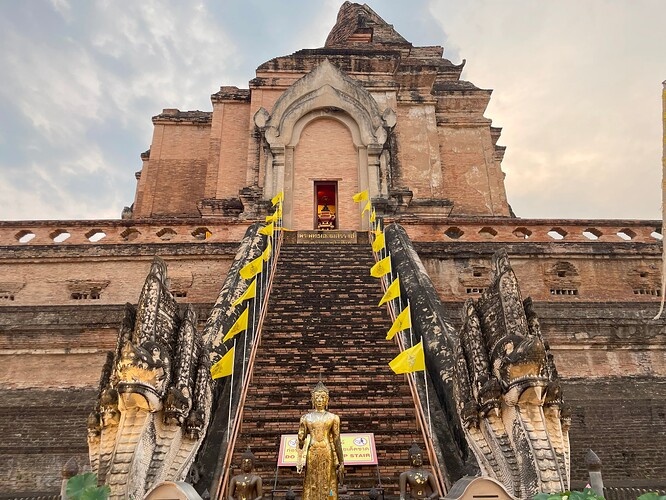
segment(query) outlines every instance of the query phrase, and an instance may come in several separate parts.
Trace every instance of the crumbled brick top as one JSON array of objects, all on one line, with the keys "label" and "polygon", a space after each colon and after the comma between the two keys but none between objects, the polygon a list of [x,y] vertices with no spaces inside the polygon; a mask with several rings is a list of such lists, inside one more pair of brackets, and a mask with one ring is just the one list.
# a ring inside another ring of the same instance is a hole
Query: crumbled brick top
[{"label": "crumbled brick top", "polygon": [[437,82],[433,87],[433,91],[452,91],[475,90],[481,90],[471,82],[462,80],[457,81],[449,81]]},{"label": "crumbled brick top", "polygon": [[204,124],[212,123],[212,112],[201,111],[197,110],[191,111],[181,111],[177,109],[171,108],[169,109],[163,109],[162,113],[152,118],[153,123],[161,121],[180,122]]},{"label": "crumbled brick top", "polygon": [[388,45],[403,45],[412,46],[391,25],[387,23],[367,5],[347,1],[341,6],[335,25],[329,34],[324,47],[349,46],[354,43]]},{"label": "crumbled brick top", "polygon": [[219,91],[211,95],[211,102],[228,101],[235,101],[250,102],[250,93],[249,89],[240,89],[235,86],[222,86]]}]

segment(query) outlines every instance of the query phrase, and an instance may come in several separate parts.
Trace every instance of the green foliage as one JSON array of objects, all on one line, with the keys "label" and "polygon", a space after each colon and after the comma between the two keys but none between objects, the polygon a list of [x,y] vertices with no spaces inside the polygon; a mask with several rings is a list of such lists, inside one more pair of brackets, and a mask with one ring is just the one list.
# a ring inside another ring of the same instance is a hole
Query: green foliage
[{"label": "green foliage", "polygon": [[662,496],[655,492],[649,492],[651,493],[646,493],[638,497],[637,500],[666,500],[666,495]]},{"label": "green foliage", "polygon": [[[592,488],[586,488],[582,491],[571,491],[556,493],[540,493],[534,496],[534,500],[604,500],[604,497],[597,495]],[[656,500],[651,498],[646,500]]]},{"label": "green foliage", "polygon": [[99,487],[97,485],[97,476],[93,473],[86,473],[84,474],[79,474],[72,477],[67,481],[66,492],[67,498],[74,500],[107,500],[110,495],[110,488],[106,485]]}]

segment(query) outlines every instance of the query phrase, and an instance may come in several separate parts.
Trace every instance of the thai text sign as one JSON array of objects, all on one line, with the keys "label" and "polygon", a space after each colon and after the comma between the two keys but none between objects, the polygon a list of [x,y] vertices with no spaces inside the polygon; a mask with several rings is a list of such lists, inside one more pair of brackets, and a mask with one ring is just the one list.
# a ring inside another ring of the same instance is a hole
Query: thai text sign
[{"label": "thai text sign", "polygon": [[[345,433],[340,436],[342,445],[345,465],[375,465],[378,463],[373,433]],[[297,434],[288,434],[281,436],[280,446],[277,466],[296,466],[298,450]]]},{"label": "thai text sign", "polygon": [[297,243],[324,243],[328,242],[333,243],[351,243],[349,244],[357,243],[357,235],[356,231],[332,230],[298,230],[297,237]]}]

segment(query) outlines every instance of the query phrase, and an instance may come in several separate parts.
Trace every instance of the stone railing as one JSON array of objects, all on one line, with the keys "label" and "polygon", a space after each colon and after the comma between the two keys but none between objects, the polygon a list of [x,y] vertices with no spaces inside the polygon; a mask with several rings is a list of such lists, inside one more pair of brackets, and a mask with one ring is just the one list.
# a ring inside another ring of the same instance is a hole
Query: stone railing
[{"label": "stone railing", "polygon": [[241,241],[251,221],[231,222],[208,219],[152,219],[150,220],[96,220],[12,221],[0,221],[0,246],[26,246],[39,245],[58,246],[75,245],[176,243],[217,242]]},{"label": "stone railing", "polygon": [[[662,241],[662,221],[657,220],[555,219],[536,219],[473,217],[450,217],[452,218],[422,219],[396,218],[413,241],[478,242],[601,243],[658,243]],[[240,241],[251,221],[223,221],[212,219],[165,219],[140,220],[0,221],[0,246],[49,245],[180,243]],[[394,222],[394,218],[386,218],[386,223]]]},{"label": "stone railing", "polygon": [[[535,219],[480,217],[452,217],[433,220],[401,218],[394,219],[403,226],[413,241],[472,242],[523,242],[602,243],[659,243],[662,239],[662,220],[569,219]],[[386,218],[386,223],[393,222],[394,218]]]}]

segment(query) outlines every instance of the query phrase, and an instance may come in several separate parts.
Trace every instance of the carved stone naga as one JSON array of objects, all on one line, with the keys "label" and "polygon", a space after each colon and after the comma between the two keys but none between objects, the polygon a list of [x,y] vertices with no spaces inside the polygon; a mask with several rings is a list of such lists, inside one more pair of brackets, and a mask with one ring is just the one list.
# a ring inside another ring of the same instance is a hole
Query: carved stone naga
[{"label": "carved stone naga", "polygon": [[177,305],[167,286],[167,270],[165,262],[156,256],[144,284],[137,307],[127,304],[115,351],[109,354],[101,377],[98,401],[88,420],[88,440],[91,465],[100,482],[110,485],[112,498],[142,498],[151,487],[165,480],[176,481],[184,479],[203,440],[209,420],[212,395],[208,356],[196,326],[196,314],[189,304],[180,315]]},{"label": "carved stone naga", "polygon": [[569,490],[570,464],[570,452],[568,434],[570,417],[563,404],[558,375],[548,345],[543,339],[531,299],[522,300],[516,277],[510,265],[506,252],[502,250],[493,256],[493,274],[491,284],[476,303],[470,299],[465,303],[457,353],[455,392],[458,410],[468,442],[484,474],[498,480],[514,495],[520,498],[530,498],[538,492],[555,492]]}]

